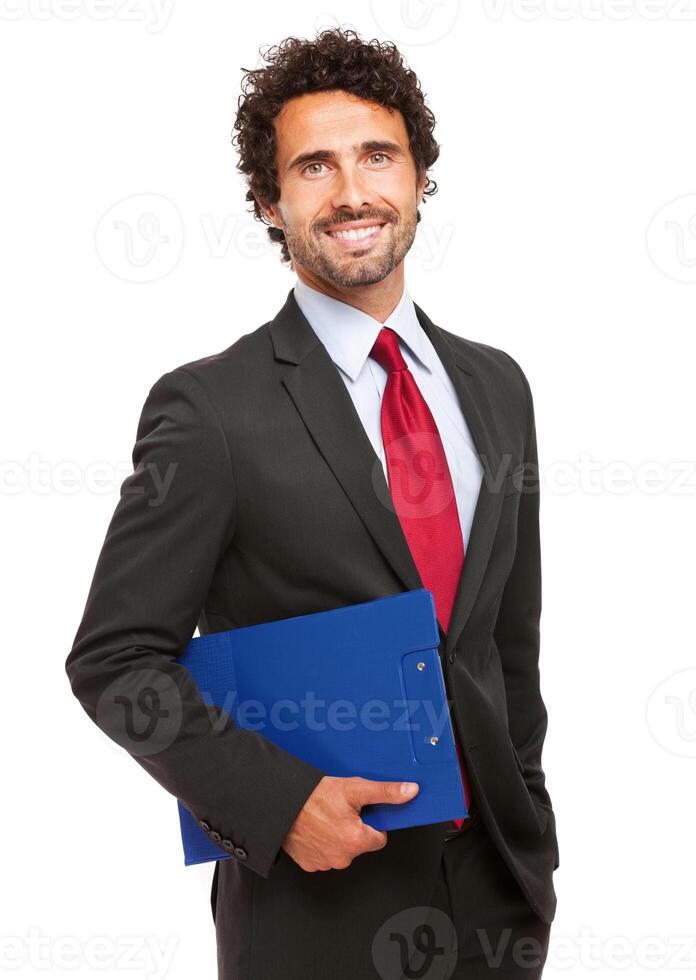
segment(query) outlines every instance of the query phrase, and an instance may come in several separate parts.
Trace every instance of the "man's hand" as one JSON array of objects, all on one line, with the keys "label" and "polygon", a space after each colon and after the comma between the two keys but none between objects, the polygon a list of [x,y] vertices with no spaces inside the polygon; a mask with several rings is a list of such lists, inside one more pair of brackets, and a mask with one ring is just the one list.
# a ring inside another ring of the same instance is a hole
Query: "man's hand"
[{"label": "man's hand", "polygon": [[387,834],[383,831],[378,831],[363,822],[359,816],[362,805],[376,803],[404,803],[413,798],[419,790],[418,784],[369,780],[361,777],[344,778],[324,776],[309,796],[282,844],[283,848],[303,870],[312,872],[347,868],[360,853],[378,850],[386,846]]}]

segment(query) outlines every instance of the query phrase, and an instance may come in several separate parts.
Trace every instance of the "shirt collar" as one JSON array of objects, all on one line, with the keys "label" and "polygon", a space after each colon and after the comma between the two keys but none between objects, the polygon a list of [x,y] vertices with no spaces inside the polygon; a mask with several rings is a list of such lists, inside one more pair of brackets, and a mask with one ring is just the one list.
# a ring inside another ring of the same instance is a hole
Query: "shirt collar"
[{"label": "shirt collar", "polygon": [[335,364],[355,382],[362,370],[381,328],[385,325],[393,329],[428,371],[433,369],[433,354],[431,345],[417,317],[414,305],[406,286],[396,307],[383,324],[368,314],[348,304],[333,298],[307,285],[298,278],[294,286],[294,296],[302,312],[312,328],[324,345]]}]

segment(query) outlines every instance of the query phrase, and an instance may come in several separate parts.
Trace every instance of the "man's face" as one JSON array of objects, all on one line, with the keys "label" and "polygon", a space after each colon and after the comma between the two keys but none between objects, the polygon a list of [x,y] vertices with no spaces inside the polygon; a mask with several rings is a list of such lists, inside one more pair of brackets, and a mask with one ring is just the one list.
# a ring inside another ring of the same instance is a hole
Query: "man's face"
[{"label": "man's face", "polygon": [[402,114],[397,110],[389,110],[340,90],[301,95],[287,102],[275,120],[277,148],[276,161],[281,195],[279,201],[264,210],[283,231],[294,262],[321,279],[342,287],[365,286],[382,281],[401,263],[415,237],[417,213],[427,178],[418,179]]}]

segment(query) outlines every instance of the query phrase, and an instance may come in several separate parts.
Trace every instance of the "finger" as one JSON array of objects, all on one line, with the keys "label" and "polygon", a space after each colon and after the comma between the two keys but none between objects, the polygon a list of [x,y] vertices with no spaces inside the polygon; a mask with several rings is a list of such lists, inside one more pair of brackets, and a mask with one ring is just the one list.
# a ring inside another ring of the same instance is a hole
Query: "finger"
[{"label": "finger", "polygon": [[387,833],[383,831],[378,831],[363,823],[365,830],[362,840],[362,847],[363,851],[376,851],[381,849],[387,844]]},{"label": "finger", "polygon": [[358,777],[351,778],[347,787],[348,797],[354,805],[360,806],[373,803],[393,803],[397,804],[406,802],[416,796],[419,789],[418,783],[371,780]]}]

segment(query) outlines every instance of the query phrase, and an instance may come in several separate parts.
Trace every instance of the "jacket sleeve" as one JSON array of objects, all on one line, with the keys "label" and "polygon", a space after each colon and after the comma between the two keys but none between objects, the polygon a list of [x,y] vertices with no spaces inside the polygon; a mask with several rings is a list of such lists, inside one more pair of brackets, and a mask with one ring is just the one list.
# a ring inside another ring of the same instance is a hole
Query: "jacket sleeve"
[{"label": "jacket sleeve", "polygon": [[133,471],[122,483],[118,501],[101,548],[80,624],[65,665],[71,689],[90,718],[171,794],[182,801],[221,849],[266,879],[280,855],[280,846],[304,803],[324,773],[276,746],[260,733],[238,728],[224,708],[207,706],[187,671],[175,662],[194,634],[218,562],[233,539],[236,517],[234,473],[227,440],[215,410],[199,380],[185,368],[178,368],[161,376],[151,388],[142,409],[133,450]]},{"label": "jacket sleeve", "polygon": [[526,404],[525,469],[518,510],[516,551],[512,567],[504,588],[494,631],[494,638],[500,654],[506,690],[510,736],[524,770],[525,781],[531,794],[540,804],[550,807],[551,801],[545,786],[545,776],[542,766],[542,750],[547,728],[547,713],[540,689],[539,657],[540,649],[541,585],[540,532],[539,523],[540,495],[538,459],[533,400],[527,379],[517,363],[510,357],[518,371],[524,388]]}]

